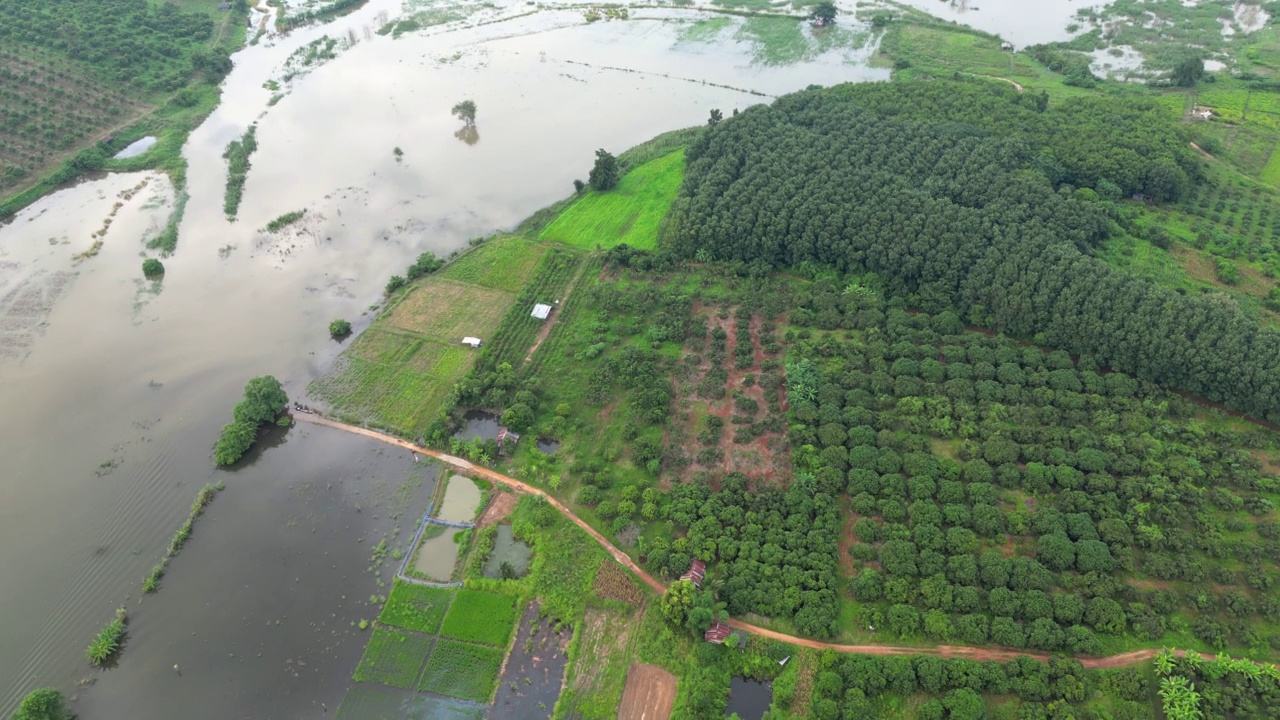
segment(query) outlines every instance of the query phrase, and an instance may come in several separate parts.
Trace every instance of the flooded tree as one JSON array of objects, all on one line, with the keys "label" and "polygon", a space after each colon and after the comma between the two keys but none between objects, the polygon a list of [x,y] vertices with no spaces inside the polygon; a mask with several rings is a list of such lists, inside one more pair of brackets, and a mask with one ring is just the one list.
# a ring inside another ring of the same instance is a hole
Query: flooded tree
[{"label": "flooded tree", "polygon": [[708,126],[716,126],[723,118],[723,113],[718,109],[712,109],[710,112],[710,116],[708,122]]},{"label": "flooded tree", "polygon": [[809,18],[813,20],[815,25],[822,26],[833,24],[837,13],[837,8],[832,2],[824,1],[815,6]]},{"label": "flooded tree", "polygon": [[472,100],[465,100],[458,103],[451,109],[451,113],[463,121],[466,127],[475,127],[476,105]]},{"label": "flooded tree", "polygon": [[589,186],[598,191],[605,191],[611,189],[617,185],[619,177],[616,158],[611,154],[603,149],[597,149],[596,154],[596,162],[589,175]]}]

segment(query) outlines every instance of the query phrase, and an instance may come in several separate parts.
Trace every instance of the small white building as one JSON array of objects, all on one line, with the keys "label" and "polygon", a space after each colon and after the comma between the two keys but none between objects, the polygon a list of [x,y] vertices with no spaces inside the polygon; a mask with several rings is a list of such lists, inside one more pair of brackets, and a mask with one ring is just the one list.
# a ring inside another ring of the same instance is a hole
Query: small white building
[{"label": "small white building", "polygon": [[534,306],[531,316],[540,320],[546,320],[549,316],[552,310],[552,305],[544,304],[539,303]]},{"label": "small white building", "polygon": [[482,345],[482,341],[480,338],[472,337],[468,336],[463,338],[462,343],[463,344],[473,348],[478,348]]}]

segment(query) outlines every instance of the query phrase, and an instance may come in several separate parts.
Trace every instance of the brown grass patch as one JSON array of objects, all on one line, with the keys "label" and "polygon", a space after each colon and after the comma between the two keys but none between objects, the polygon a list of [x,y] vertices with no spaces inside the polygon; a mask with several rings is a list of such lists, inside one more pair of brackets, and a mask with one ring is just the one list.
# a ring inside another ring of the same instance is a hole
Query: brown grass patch
[{"label": "brown grass patch", "polygon": [[656,666],[643,664],[634,664],[629,669],[618,716],[618,720],[669,720],[673,708],[676,690],[676,676]]},{"label": "brown grass patch", "polygon": [[615,562],[606,561],[600,564],[594,583],[593,589],[597,597],[606,600],[612,600],[639,607],[645,597],[629,573]]},{"label": "brown grass patch", "polygon": [[480,287],[441,278],[432,278],[410,290],[407,296],[397,304],[383,321],[390,327],[416,333],[450,343],[460,343],[464,336],[475,336],[484,339],[491,336],[514,301],[514,294]]}]

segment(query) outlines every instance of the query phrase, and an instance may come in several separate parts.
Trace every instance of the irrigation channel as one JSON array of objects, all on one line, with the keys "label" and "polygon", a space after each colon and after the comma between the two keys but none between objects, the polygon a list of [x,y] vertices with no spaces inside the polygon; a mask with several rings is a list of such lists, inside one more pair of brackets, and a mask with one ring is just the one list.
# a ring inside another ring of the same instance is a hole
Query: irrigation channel
[{"label": "irrigation channel", "polygon": [[[586,532],[618,562],[656,592],[665,593],[666,585],[645,571],[628,556],[556,498],[534,486],[463,459],[367,428],[351,425],[313,414],[298,416],[298,420],[333,428],[432,457],[470,476],[502,484],[521,492],[542,497],[572,522]],[[877,655],[931,655],[946,658],[966,658],[981,661],[1008,661],[1018,657],[1029,657],[1044,661],[1049,660],[1050,655],[991,647],[948,645],[917,647],[894,646],[885,644],[850,645],[818,641],[778,632],[736,619],[730,619],[727,624],[733,628],[794,645],[821,650],[832,650],[843,653]],[[1101,669],[1122,667],[1139,663],[1155,657],[1157,649],[1148,649],[1099,658],[1084,656],[1077,656],[1086,668]],[[1209,654],[1201,654],[1208,660],[1215,656]]]},{"label": "irrigation channel", "polygon": [[[597,147],[619,152],[668,130],[703,124],[714,107],[727,113],[809,85],[887,79],[889,70],[869,66],[877,35],[852,19],[853,3],[843,2],[840,43],[817,43],[808,28],[784,57],[742,18],[698,8],[634,8],[629,19],[587,23],[582,5],[539,9],[517,2],[468,6],[455,21],[396,36],[374,31],[423,4],[373,0],[329,24],[266,37],[234,55],[218,108],[192,133],[183,149],[188,200],[163,280],[144,280],[139,269],[147,242],[162,232],[178,204],[170,178],[155,172],[95,176],[43,198],[0,226],[0,430],[7,449],[0,489],[0,717],[7,717],[29,689],[52,685],[78,697],[73,707],[82,718],[202,718],[315,716],[343,694],[363,642],[351,631],[395,570],[387,564],[369,573],[371,550],[397,523],[372,497],[403,485],[413,463],[373,440],[314,426],[281,431],[230,472],[213,469],[210,448],[249,378],[271,373],[297,398],[342,349],[326,330],[335,317],[366,328],[386,282],[426,250],[445,256],[477,236],[508,228],[572,192],[572,180],[585,177]],[[158,594],[141,597],[140,587],[203,484],[226,482],[165,576]],[[256,123],[258,145],[235,222],[223,213],[227,144]],[[130,634],[117,666],[94,672],[84,659],[84,647],[121,604],[129,607]],[[479,142],[459,142],[449,108],[463,98],[477,102]],[[340,39],[333,56],[301,67],[307,45],[327,37]],[[273,218],[302,209],[305,219],[278,233],[263,230]],[[1056,28],[1061,17],[1017,11]]]}]

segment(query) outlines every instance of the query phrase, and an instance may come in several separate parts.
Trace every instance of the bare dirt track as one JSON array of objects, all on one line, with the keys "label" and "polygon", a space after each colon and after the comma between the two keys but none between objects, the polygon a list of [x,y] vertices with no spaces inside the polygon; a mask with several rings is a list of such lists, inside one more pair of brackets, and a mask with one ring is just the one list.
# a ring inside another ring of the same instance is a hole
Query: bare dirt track
[{"label": "bare dirt track", "polygon": [[[586,532],[618,561],[658,593],[664,593],[667,586],[643,570],[627,555],[615,546],[558,500],[536,487],[471,462],[376,431],[346,424],[313,414],[296,414],[295,419],[354,433],[430,456],[470,475],[506,485],[519,491],[544,498],[567,518]],[[730,627],[798,646],[821,650],[833,650],[840,653],[875,655],[929,655],[946,658],[967,658],[979,661],[1006,662],[1020,656],[1047,662],[1050,655],[1000,648],[943,645],[928,647],[913,647],[876,644],[870,645],[847,645],[813,640],[775,631],[735,619],[726,622]],[[1122,667],[1152,659],[1158,651],[1153,648],[1100,658],[1080,656],[1076,658],[1088,669],[1104,669]],[[657,716],[631,715],[625,709],[619,720],[652,720],[667,715]],[[629,674],[622,707],[626,708],[632,682]],[[670,694],[674,701],[674,677]],[[648,666],[636,665],[633,670]],[[1208,660],[1214,656],[1202,654]]]},{"label": "bare dirt track", "polygon": [[676,689],[676,677],[655,665],[634,664],[629,669],[624,690],[619,707],[618,720],[668,720],[673,708]]}]

